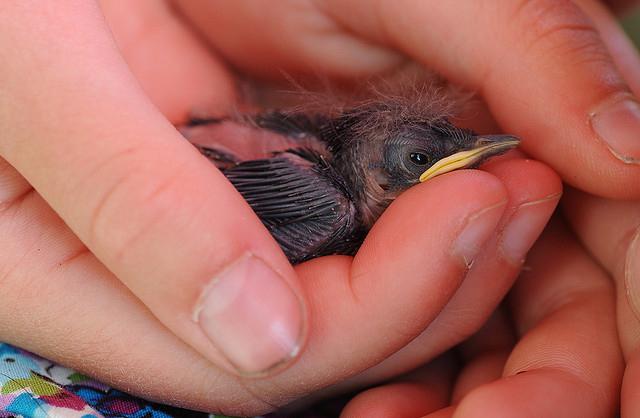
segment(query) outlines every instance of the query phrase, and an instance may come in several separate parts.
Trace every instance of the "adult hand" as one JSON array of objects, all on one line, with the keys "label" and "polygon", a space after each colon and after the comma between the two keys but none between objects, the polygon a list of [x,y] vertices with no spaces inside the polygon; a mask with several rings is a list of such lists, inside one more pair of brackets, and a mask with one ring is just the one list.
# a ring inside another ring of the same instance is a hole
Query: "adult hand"
[{"label": "adult hand", "polygon": [[[4,244],[0,257],[0,283],[4,297],[0,310],[0,338],[77,369],[134,394],[195,409],[212,410],[244,415],[261,413],[379,364],[381,374],[397,373],[437,354],[477,328],[505,291],[557,202],[561,186],[555,174],[540,163],[522,160],[506,161],[489,172],[456,172],[417,187],[400,197],[378,222],[355,259],[331,256],[304,264],[294,271],[264,227],[227,181],[177,133],[167,118],[179,121],[193,107],[233,102],[230,76],[162,2],[105,3],[105,11],[122,53],[118,50],[96,4],[70,0],[52,7],[29,1],[5,5],[0,16],[3,90],[0,100],[0,202],[0,229]],[[434,342],[430,348],[408,345],[438,318],[441,324],[430,332]],[[158,59],[152,68],[142,55],[152,53]],[[409,351],[400,356],[381,362],[403,348]],[[397,258],[380,257],[393,247]],[[460,333],[452,338],[447,323]],[[466,273],[469,279],[458,289]],[[455,314],[468,309],[466,317]]]}]

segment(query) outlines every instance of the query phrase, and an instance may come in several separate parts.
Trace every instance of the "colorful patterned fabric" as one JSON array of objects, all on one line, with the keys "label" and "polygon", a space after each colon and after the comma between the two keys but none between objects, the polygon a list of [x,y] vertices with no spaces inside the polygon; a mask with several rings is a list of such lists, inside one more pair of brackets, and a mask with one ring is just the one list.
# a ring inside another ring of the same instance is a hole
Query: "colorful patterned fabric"
[{"label": "colorful patterned fabric", "polygon": [[55,364],[28,352],[0,342],[0,417],[47,418],[87,418],[110,417],[137,418],[168,418],[177,417],[212,418],[216,416],[198,412],[182,410],[138,399],[104,385],[72,370]]},{"label": "colorful patterned fabric", "polygon": [[[0,418],[95,418],[104,417],[141,418],[179,418],[183,417],[204,418],[225,418],[224,416],[186,410],[158,404],[135,397],[114,389],[67,368],[10,345],[0,342]],[[295,418],[326,418],[338,416],[342,402],[313,407],[314,411],[296,412]],[[285,415],[274,413],[262,418],[288,418]]]}]

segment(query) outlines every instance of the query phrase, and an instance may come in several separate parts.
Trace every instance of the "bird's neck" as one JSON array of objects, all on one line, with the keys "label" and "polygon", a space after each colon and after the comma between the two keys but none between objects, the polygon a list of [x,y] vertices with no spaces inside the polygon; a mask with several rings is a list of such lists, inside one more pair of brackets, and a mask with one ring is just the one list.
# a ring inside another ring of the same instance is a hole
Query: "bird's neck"
[{"label": "bird's neck", "polygon": [[362,151],[358,149],[358,144],[352,144],[346,149],[342,148],[341,152],[335,154],[334,166],[344,179],[346,187],[349,191],[357,209],[359,218],[363,226],[368,230],[375,222],[389,205],[393,199],[385,188],[380,180],[386,177],[382,165],[370,164],[368,159],[363,160]]}]

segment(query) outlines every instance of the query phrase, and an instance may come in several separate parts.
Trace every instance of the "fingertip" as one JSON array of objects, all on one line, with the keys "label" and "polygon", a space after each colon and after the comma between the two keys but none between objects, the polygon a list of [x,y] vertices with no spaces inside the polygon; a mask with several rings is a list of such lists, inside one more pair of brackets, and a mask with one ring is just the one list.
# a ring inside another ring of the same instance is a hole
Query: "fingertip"
[{"label": "fingertip", "polygon": [[[430,320],[428,312],[416,312],[412,302],[437,308],[442,305],[450,298],[486,241],[493,235],[507,203],[507,192],[502,182],[491,174],[474,169],[446,174],[417,186],[402,194],[385,212],[372,229],[354,259],[351,271],[351,289],[366,310],[378,306],[377,310],[394,304],[389,300],[406,301],[388,314],[388,319],[404,316],[408,327],[414,327],[417,333]],[[398,280],[402,280],[404,286],[397,286]]]},{"label": "fingertip", "polygon": [[490,209],[503,207],[507,199],[507,192],[503,183],[496,177],[489,173],[476,170],[462,170],[437,177],[427,182],[415,186],[399,196],[383,214],[370,231],[354,260],[352,275],[359,276],[362,270],[371,270],[370,260],[385,261],[380,256],[392,248],[409,258],[420,260],[429,246],[424,242],[431,240],[424,229],[429,225],[450,228],[460,233],[466,221]]},{"label": "fingertip", "polygon": [[511,159],[493,162],[483,165],[482,169],[491,173],[501,180],[510,189],[512,188],[517,189],[520,194],[518,198],[523,202],[539,198],[546,195],[562,194],[563,189],[561,177],[550,167],[545,163],[531,159],[525,158],[513,158]]},{"label": "fingertip", "polygon": [[355,396],[340,414],[340,418],[358,418],[362,417],[373,418],[413,418],[425,415],[446,406],[447,400],[441,391],[420,383],[406,382],[400,382],[377,387],[365,391]]},{"label": "fingertip", "polygon": [[535,370],[513,376],[507,377],[479,387],[463,398],[453,416],[455,418],[483,418],[487,417],[498,418],[528,417],[563,418],[570,416],[585,418],[591,417],[598,418],[609,415],[610,411],[603,407],[600,397],[594,395],[590,386],[559,370]]},{"label": "fingertip", "polygon": [[245,377],[260,377],[274,374],[290,364],[299,354],[305,341],[307,325],[305,304],[299,293],[293,290],[290,284],[263,260],[250,253],[246,253],[213,278],[201,294],[194,310],[193,318],[205,335],[233,367],[237,373]]},{"label": "fingertip", "polygon": [[[303,360],[296,363],[295,371],[316,375],[314,364],[326,361],[327,356],[335,360],[326,366],[339,376],[350,376],[379,362],[404,346],[427,327],[450,298],[467,271],[467,263],[494,231],[506,204],[506,192],[502,183],[494,175],[476,170],[449,173],[405,193],[383,215],[373,228],[355,258],[340,256],[321,257],[295,266],[309,299],[310,321],[309,343]],[[367,341],[366,345],[357,350],[360,341]],[[460,244],[462,249],[455,253],[455,244]],[[335,327],[336,321],[340,321],[341,327]]]}]

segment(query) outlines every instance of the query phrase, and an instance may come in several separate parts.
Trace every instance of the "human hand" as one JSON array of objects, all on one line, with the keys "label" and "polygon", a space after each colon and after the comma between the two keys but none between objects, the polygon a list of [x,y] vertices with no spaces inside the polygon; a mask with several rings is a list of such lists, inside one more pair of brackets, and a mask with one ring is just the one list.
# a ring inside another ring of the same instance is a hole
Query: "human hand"
[{"label": "human hand", "polygon": [[585,247],[606,270],[616,289],[616,307],[618,335],[626,363],[621,400],[621,413],[623,418],[639,416],[640,412],[640,398],[637,394],[637,388],[640,383],[640,374],[638,370],[640,362],[640,342],[638,338],[640,334],[640,295],[638,288],[640,281],[640,201],[613,201],[593,196],[574,190],[569,190],[563,204],[563,210]]},{"label": "human hand", "polygon": [[[367,1],[298,3],[295,13],[290,13],[289,4],[282,2],[265,10],[254,2],[215,3],[215,13],[206,13],[189,2],[177,2],[181,11],[196,24],[209,41],[239,68],[251,74],[275,78],[281,69],[297,74],[318,72],[346,78],[366,73],[392,73],[410,60],[425,64],[453,80],[479,91],[499,123],[505,130],[522,136],[525,151],[556,168],[566,182],[595,194],[610,197],[637,198],[640,194],[638,159],[640,150],[636,104],[630,104],[631,115],[625,115],[614,107],[623,99],[632,98],[639,84],[625,75],[640,68],[635,54],[601,2],[587,1],[549,1],[474,3],[446,3],[382,2],[373,7]],[[237,36],[225,37],[232,27]],[[610,117],[604,116],[607,108],[611,109]]]},{"label": "human hand", "polygon": [[[1,201],[0,226],[6,247],[0,255],[0,278],[5,301],[0,308],[0,338],[74,368],[137,395],[190,408],[241,414],[261,413],[380,364],[375,377],[409,368],[445,350],[453,341],[446,321],[454,320],[460,338],[476,329],[509,285],[523,257],[552,212],[560,192],[558,177],[542,164],[521,160],[505,161],[489,172],[459,172],[417,187],[402,196],[379,221],[355,259],[333,256],[303,264],[295,272],[246,204],[217,171],[179,136],[166,117],[178,122],[192,108],[215,100],[233,102],[230,76],[167,9],[155,9],[160,3],[135,3],[142,9],[119,15],[132,19],[144,17],[150,32],[133,30],[121,21],[108,20],[130,67],[117,51],[95,4],[72,1],[50,8],[27,2],[6,5],[0,17],[0,49],[5,55],[0,77],[5,82],[0,102]],[[152,51],[184,59],[184,66],[146,68],[140,55]],[[382,364],[437,320],[442,324],[429,331],[432,347],[409,350]],[[217,303],[198,317],[204,293]],[[147,38],[147,48],[136,49],[135,37]],[[270,369],[298,354],[288,368]],[[396,257],[379,257],[391,248],[398,252]],[[468,316],[458,317],[459,308],[472,308]],[[484,284],[490,277],[497,285],[488,290]],[[464,286],[457,289],[473,261]],[[268,376],[258,380],[246,374],[263,374]],[[251,331],[243,334],[239,321]],[[450,309],[440,313],[454,296]],[[480,298],[473,289],[484,288]],[[165,115],[150,104],[150,97]]]},{"label": "human hand", "polygon": [[224,56],[237,67],[253,76],[278,78],[283,70],[292,74],[319,74],[348,79],[374,74],[391,74],[412,60],[433,69],[453,81],[480,93],[497,121],[505,131],[520,136],[522,148],[530,155],[554,168],[567,183],[597,195],[622,198],[640,197],[640,145],[636,135],[640,128],[640,107],[617,68],[623,60],[640,68],[634,55],[618,52],[624,42],[611,43],[611,25],[606,29],[592,17],[594,8],[607,13],[599,2],[559,0],[464,2],[383,1],[373,4],[363,0],[299,2],[281,1],[268,7],[259,2],[246,1],[201,3],[176,0],[177,7]]},{"label": "human hand", "polygon": [[[531,328],[535,333],[548,336],[549,345],[534,346],[527,332],[512,353],[489,351],[465,366],[453,388],[454,401],[462,400],[460,409],[450,408],[428,415],[435,417],[456,416],[521,416],[525,411],[530,416],[573,416],[588,417],[613,416],[618,395],[615,382],[621,372],[611,350],[616,342],[601,317],[592,322],[593,328],[587,335],[604,338],[587,348],[579,339],[586,336],[576,333],[576,323],[562,320],[554,313]],[[640,239],[640,204],[637,200],[617,201],[570,189],[563,200],[564,214],[590,253],[606,269],[616,288],[618,333],[626,362],[621,400],[621,417],[640,416],[640,398],[636,396],[640,373],[638,369],[638,340],[640,301],[635,290],[640,279],[640,246],[635,245]],[[399,383],[367,392],[354,399],[345,411],[344,416],[356,416],[360,412],[376,411],[382,417],[386,411],[394,411],[394,416],[419,416],[445,405],[452,387],[430,375],[417,383]],[[609,11],[600,2],[578,1],[580,5],[597,27],[624,78],[636,94],[640,91],[640,64],[637,53]],[[593,266],[592,273],[585,275],[583,269],[575,268],[574,273],[581,278],[581,282],[572,284],[568,272],[561,272],[568,286],[555,294],[557,300],[573,301],[572,293],[604,300],[610,292],[604,290],[596,297],[593,279],[597,276],[601,286],[603,275]],[[514,375],[513,363],[525,364],[537,369],[542,378]],[[526,306],[510,303],[515,312],[514,320],[519,323],[518,311],[528,309],[528,305],[540,304],[535,292],[520,301]],[[524,274],[524,283],[519,283],[514,290],[515,296],[522,293],[520,289],[529,287],[536,255],[542,250],[536,248],[531,259],[532,271]],[[589,387],[582,385],[593,375],[604,377]],[[409,403],[402,404],[401,398],[411,396],[415,410],[408,410]],[[577,321],[578,327],[595,318],[591,314]],[[550,358],[558,360],[557,364],[550,366],[539,361]],[[525,402],[517,396],[516,389],[531,398]],[[490,346],[496,337],[506,333],[493,333],[488,338]],[[629,2],[616,1],[611,6],[628,6]],[[544,259],[545,264],[553,263],[554,253]],[[564,310],[578,312],[581,308],[565,306]],[[480,380],[468,385],[469,374]],[[536,402],[536,395],[545,392],[545,399]],[[575,377],[567,380],[561,377],[568,372]],[[555,400],[554,393],[562,393],[564,398]],[[546,247],[549,242],[540,242],[537,247]],[[547,279],[541,278],[545,286],[550,286]],[[478,344],[477,338],[465,345]],[[600,314],[609,318],[614,312]],[[472,391],[482,383],[490,384]],[[587,254],[582,254],[579,258],[587,259]],[[471,394],[461,397],[461,391]],[[580,264],[594,264],[586,260]],[[543,310],[550,310],[542,302]],[[561,328],[553,331],[554,324]],[[565,269],[574,265],[568,262]],[[504,368],[505,358],[510,359]],[[589,394],[594,388],[598,393]],[[503,339],[500,344],[507,345]]]},{"label": "human hand", "polygon": [[[638,334],[640,330],[640,297],[636,290],[640,281],[640,265],[637,261],[640,255],[640,246],[636,245],[640,235],[640,200],[616,201],[595,196],[573,189],[569,189],[563,204],[563,210],[567,219],[587,250],[606,269],[616,288],[618,335],[626,363],[621,398],[621,414],[623,418],[640,415],[640,399],[637,395],[637,388],[640,383],[638,340]],[[635,93],[640,92],[640,60],[635,49],[621,31],[607,10],[594,3],[587,9],[592,18],[597,24],[616,60],[618,67]]]},{"label": "human hand", "polygon": [[[516,283],[506,302],[507,309],[498,311],[481,331],[457,348],[458,356],[445,357],[434,363],[389,383],[363,392],[352,399],[343,411],[341,418],[360,417],[428,418],[515,417],[564,417],[597,418],[614,416],[618,406],[623,363],[615,326],[615,291],[607,275],[559,220],[555,220],[531,252],[526,269]],[[632,410],[625,410],[625,402],[630,402],[636,391],[623,391],[623,416],[636,416]],[[627,389],[636,388],[637,382],[625,382]]]}]

